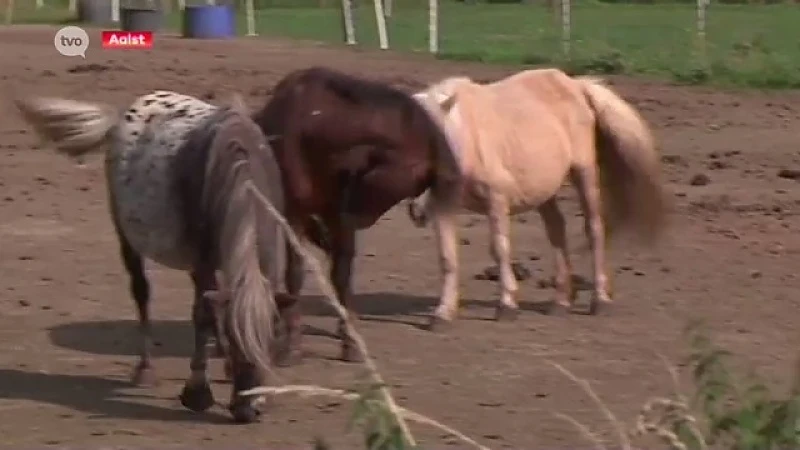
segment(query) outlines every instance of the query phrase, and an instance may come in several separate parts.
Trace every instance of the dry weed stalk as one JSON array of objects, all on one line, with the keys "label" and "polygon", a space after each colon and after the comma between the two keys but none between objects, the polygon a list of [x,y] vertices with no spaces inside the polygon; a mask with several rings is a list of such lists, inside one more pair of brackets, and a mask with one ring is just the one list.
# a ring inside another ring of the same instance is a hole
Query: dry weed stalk
[{"label": "dry weed stalk", "polygon": [[[247,391],[243,391],[241,395],[261,395],[268,394],[272,395],[297,394],[301,397],[310,397],[321,396],[339,398],[351,401],[357,401],[361,396],[357,393],[340,389],[335,389],[312,385],[285,385],[274,387],[258,387]],[[457,430],[428,417],[408,409],[398,406],[397,410],[404,418],[410,421],[431,426],[454,436],[480,450],[492,450],[481,444]]]},{"label": "dry weed stalk", "polygon": [[[667,444],[671,450],[687,450],[688,446],[673,430],[679,425],[685,425],[698,444],[701,450],[708,450],[703,434],[698,428],[696,418],[692,415],[686,397],[682,392],[677,368],[665,357],[658,354],[670,376],[674,391],[674,399],[658,397],[652,398],[644,404],[637,418],[634,430],[634,435],[643,435],[652,434],[659,438]],[[663,410],[659,415],[653,416],[657,409]]]},{"label": "dry weed stalk", "polygon": [[[548,360],[547,362],[561,372],[564,376],[568,378],[578,385],[585,392],[589,395],[609,422],[615,429],[617,433],[620,446],[623,450],[632,450],[631,444],[624,426],[616,417],[600,398],[587,381],[578,377],[558,363]],[[599,441],[595,435],[591,433],[587,434],[588,428],[582,426],[578,429],[597,445]],[[569,422],[578,422],[573,419]]]},{"label": "dry weed stalk", "polygon": [[[394,418],[406,442],[412,447],[416,446],[416,441],[407,424],[405,419],[413,420],[417,422],[429,424],[447,432],[483,450],[490,450],[461,433],[428,417],[399,407],[387,387],[385,382],[368,350],[364,339],[354,326],[346,310],[341,304],[330,281],[324,272],[319,261],[303,244],[291,228],[286,220],[268,199],[259,192],[249,180],[247,187],[251,192],[263,205],[283,229],[292,245],[309,265],[323,292],[325,300],[336,312],[343,321],[348,333],[352,338],[363,359],[363,363],[373,381],[377,386],[390,413]],[[242,395],[256,395],[264,393],[284,393],[292,391],[290,386],[281,388],[259,387],[243,392]],[[335,393],[340,397],[354,395],[345,391],[313,387],[319,395],[330,395]],[[307,395],[315,391],[307,386],[300,389],[295,385],[293,392],[303,392]]]}]

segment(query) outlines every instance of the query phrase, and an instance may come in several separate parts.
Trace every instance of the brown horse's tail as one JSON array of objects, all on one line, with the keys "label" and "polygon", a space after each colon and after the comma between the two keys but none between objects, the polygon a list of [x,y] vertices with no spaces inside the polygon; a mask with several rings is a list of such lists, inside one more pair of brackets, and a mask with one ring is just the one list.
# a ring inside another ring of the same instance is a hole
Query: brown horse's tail
[{"label": "brown horse's tail", "polygon": [[665,227],[668,205],[660,177],[660,159],[649,127],[637,111],[598,79],[587,77],[575,78],[581,85],[588,102],[594,111],[596,118],[598,161],[607,233],[609,237],[617,229],[629,228],[651,245],[657,240]]},{"label": "brown horse's tail", "polygon": [[34,129],[39,137],[54,146],[57,151],[76,159],[80,159],[89,152],[99,152],[105,149],[111,135],[119,120],[119,114],[117,110],[108,105],[57,98],[35,97],[26,99],[16,99],[15,103],[25,119]]}]

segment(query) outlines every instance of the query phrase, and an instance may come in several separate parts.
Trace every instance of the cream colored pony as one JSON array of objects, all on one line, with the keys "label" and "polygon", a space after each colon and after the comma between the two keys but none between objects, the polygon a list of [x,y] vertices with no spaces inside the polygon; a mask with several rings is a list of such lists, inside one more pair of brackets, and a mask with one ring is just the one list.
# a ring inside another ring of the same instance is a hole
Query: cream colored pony
[{"label": "cream colored pony", "polygon": [[[462,204],[468,210],[488,216],[491,235],[491,252],[500,269],[501,294],[496,313],[498,320],[515,318],[519,308],[514,296],[518,286],[511,267],[509,232],[511,215],[536,208],[543,220],[548,239],[555,250],[555,285],[558,293],[554,304],[568,310],[574,302],[575,292],[571,284],[572,270],[567,250],[565,219],[556,202],[556,194],[567,177],[578,191],[585,220],[585,229],[592,252],[594,287],[589,312],[595,314],[612,303],[610,284],[606,273],[605,230],[629,225],[650,243],[654,243],[663,227],[667,207],[659,175],[659,158],[648,126],[634,109],[597,79],[585,77],[573,78],[556,69],[525,70],[492,84],[478,84],[465,77],[448,78],[415,95],[439,105],[449,132],[458,140],[462,168],[466,178]],[[443,282],[439,304],[430,325],[452,322],[458,310],[458,268],[455,214],[440,210],[431,197],[425,194],[409,202],[409,216],[420,228],[433,218],[439,246]]]}]

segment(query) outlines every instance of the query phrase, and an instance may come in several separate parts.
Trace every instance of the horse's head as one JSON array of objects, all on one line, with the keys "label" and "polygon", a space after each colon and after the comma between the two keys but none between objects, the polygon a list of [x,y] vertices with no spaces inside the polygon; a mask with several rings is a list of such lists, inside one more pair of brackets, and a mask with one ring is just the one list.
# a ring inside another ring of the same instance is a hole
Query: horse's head
[{"label": "horse's head", "polygon": [[472,82],[468,77],[450,77],[432,85],[423,90],[413,94],[413,98],[429,110],[434,106],[438,113],[445,115],[449,113],[456,104],[458,87],[462,84]]}]

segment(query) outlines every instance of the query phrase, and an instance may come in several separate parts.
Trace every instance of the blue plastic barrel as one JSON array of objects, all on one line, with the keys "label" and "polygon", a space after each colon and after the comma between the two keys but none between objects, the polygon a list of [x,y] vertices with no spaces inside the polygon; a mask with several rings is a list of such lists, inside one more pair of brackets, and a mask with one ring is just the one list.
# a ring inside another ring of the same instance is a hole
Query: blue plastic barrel
[{"label": "blue plastic barrel", "polygon": [[235,17],[234,8],[229,5],[197,5],[191,6],[187,5],[184,10],[183,25],[183,36],[188,38],[205,39],[227,38],[235,36],[236,32]]}]

